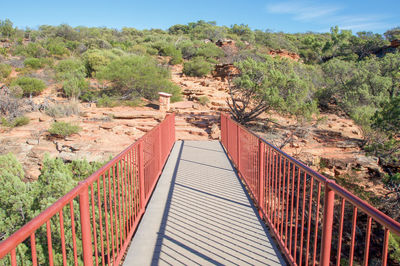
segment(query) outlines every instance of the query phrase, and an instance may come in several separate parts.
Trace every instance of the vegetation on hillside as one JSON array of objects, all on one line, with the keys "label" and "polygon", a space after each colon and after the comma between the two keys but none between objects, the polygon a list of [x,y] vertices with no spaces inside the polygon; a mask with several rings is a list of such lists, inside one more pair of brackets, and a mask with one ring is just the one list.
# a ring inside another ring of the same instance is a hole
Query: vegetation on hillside
[{"label": "vegetation on hillside", "polygon": [[[101,166],[103,163],[90,163],[86,161],[74,161],[70,163],[65,163],[60,159],[51,159],[48,155],[44,158],[40,176],[35,182],[24,182],[24,172],[22,166],[12,153],[4,155],[0,155],[0,241],[5,239],[52,204],[58,199],[67,193],[78,184],[78,182],[86,178]],[[47,246],[47,238],[46,229],[42,227],[36,231],[36,246],[38,258],[38,263],[42,264],[48,261]],[[54,264],[58,265],[62,264],[62,252],[60,242],[60,228],[58,223],[58,219],[52,219],[51,222],[53,245]],[[64,223],[67,255],[70,261],[73,257],[73,248],[71,228],[71,220],[69,212],[65,211]],[[17,250],[18,264],[25,264],[30,262],[30,252],[26,252],[29,246],[28,242],[24,242],[18,246]],[[9,256],[0,261],[4,265],[10,265]],[[79,209],[77,201],[73,201],[75,210]],[[82,251],[82,246],[78,245],[77,247],[79,255]],[[79,219],[79,212],[75,212],[75,219]],[[78,231],[78,238],[81,236]]]},{"label": "vegetation on hillside", "polygon": [[[362,128],[364,139],[362,148],[370,154],[378,157],[386,172],[381,181],[400,199],[400,49],[388,47],[391,41],[400,39],[400,27],[390,29],[383,34],[368,32],[353,32],[334,27],[327,33],[315,33],[311,32],[291,34],[250,29],[247,25],[217,26],[215,22],[198,21],[184,25],[174,25],[166,30],[155,29],[143,30],[127,27],[117,29],[62,25],[57,26],[43,25],[35,29],[17,29],[10,20],[0,20],[0,81],[8,87],[8,94],[0,93],[0,113],[3,125],[10,125],[20,118],[14,126],[26,123],[20,112],[14,111],[21,106],[19,98],[39,95],[49,83],[37,73],[48,71],[53,79],[60,84],[60,93],[65,97],[88,102],[95,102],[100,106],[114,106],[120,104],[138,105],[142,99],[155,100],[159,91],[173,93],[172,102],[181,100],[180,88],[170,81],[170,66],[183,63],[183,75],[202,77],[210,74],[216,64],[232,63],[240,70],[240,74],[230,77],[230,108],[235,119],[244,124],[256,119],[259,114],[272,109],[282,114],[293,116],[300,120],[306,119],[321,111],[338,112],[351,118]],[[0,194],[0,239],[5,237],[75,185],[77,180],[71,172],[71,166],[58,161],[47,158],[38,181],[34,183],[23,183],[23,170],[11,155],[4,155],[0,160],[0,175],[2,184]],[[299,63],[291,59],[268,56],[274,50],[283,50],[300,55]],[[55,118],[71,112],[64,108],[47,110]],[[54,134],[65,136],[71,133],[64,124],[59,128],[54,128]],[[227,39],[233,41],[233,45],[221,47],[215,42]],[[398,245],[398,239],[391,238],[392,247]],[[10,197],[13,191],[24,191]],[[201,103],[206,104],[208,99],[202,99]]]}]

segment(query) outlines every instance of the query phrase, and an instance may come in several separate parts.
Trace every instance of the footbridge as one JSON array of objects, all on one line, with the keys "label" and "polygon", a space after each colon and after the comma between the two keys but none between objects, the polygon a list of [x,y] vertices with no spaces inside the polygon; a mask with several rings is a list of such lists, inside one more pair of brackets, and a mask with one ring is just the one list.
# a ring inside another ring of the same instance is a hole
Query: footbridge
[{"label": "footbridge", "polygon": [[169,114],[159,125],[142,137],[24,226],[0,243],[0,265],[219,265],[397,265],[395,238],[400,238],[400,224],[329,179],[314,171],[235,122],[225,113],[220,117],[221,141],[175,141],[175,114]]}]

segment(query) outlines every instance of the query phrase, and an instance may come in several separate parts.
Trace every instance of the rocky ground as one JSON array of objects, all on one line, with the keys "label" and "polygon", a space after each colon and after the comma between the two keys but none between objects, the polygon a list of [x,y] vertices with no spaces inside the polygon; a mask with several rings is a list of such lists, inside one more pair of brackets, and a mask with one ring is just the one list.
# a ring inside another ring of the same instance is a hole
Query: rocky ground
[{"label": "rocky ground", "polygon": [[[0,154],[13,152],[22,163],[26,172],[26,179],[33,180],[37,178],[44,154],[68,160],[81,159],[85,158],[90,161],[105,161],[114,156],[155,126],[164,118],[165,114],[159,111],[155,102],[143,107],[96,108],[95,104],[79,103],[79,114],[64,118],[55,119],[41,112],[33,112],[26,114],[30,119],[30,123],[25,126],[10,129],[0,127]],[[350,187],[355,185],[354,190],[372,194],[377,198],[385,196],[388,192],[378,177],[383,173],[376,158],[367,156],[360,148],[362,133],[352,120],[332,114],[321,114],[312,121],[301,123],[295,119],[272,113],[263,115],[259,120],[251,125],[252,129],[271,143],[281,148],[286,152],[329,177],[335,178],[340,182],[344,182]],[[171,111],[176,112],[176,139],[218,139],[220,135],[219,124],[219,112],[229,111],[226,101],[228,94],[228,84],[222,72],[203,78],[187,77],[182,74],[182,65],[171,67],[172,81],[181,87],[184,100],[171,105]],[[64,139],[54,138],[47,131],[54,120],[73,122],[81,126],[81,132]],[[37,104],[48,102],[59,104],[66,99],[55,97],[58,86],[50,83],[48,88],[39,96],[32,100]]]}]

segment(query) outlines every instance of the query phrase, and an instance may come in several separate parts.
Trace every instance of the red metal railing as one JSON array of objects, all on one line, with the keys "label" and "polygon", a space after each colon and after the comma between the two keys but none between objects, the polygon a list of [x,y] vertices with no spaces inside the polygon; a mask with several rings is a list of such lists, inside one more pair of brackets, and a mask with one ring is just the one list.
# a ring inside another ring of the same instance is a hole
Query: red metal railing
[{"label": "red metal railing", "polygon": [[329,179],[321,175],[246,129],[235,122],[225,114],[221,114],[221,141],[237,169],[259,209],[260,214],[267,223],[289,262],[293,265],[338,265],[342,264],[349,265],[388,265],[397,264],[390,255],[389,237],[391,233],[400,236],[400,224]]},{"label": "red metal railing", "polygon": [[119,265],[134,232],[142,215],[175,140],[175,114],[169,114],[164,121],[126,149],[64,196],[8,238],[0,243],[0,265],[44,265],[80,265],[84,262],[84,265]]}]

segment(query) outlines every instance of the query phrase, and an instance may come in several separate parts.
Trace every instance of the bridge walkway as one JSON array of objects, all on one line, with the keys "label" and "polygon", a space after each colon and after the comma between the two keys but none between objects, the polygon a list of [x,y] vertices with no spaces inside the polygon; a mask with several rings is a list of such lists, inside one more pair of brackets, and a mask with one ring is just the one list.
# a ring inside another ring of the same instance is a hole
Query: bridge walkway
[{"label": "bridge walkway", "polygon": [[285,265],[283,258],[270,236],[250,198],[219,141],[177,141],[165,166],[159,181],[129,248],[123,265],[257,265]]}]

